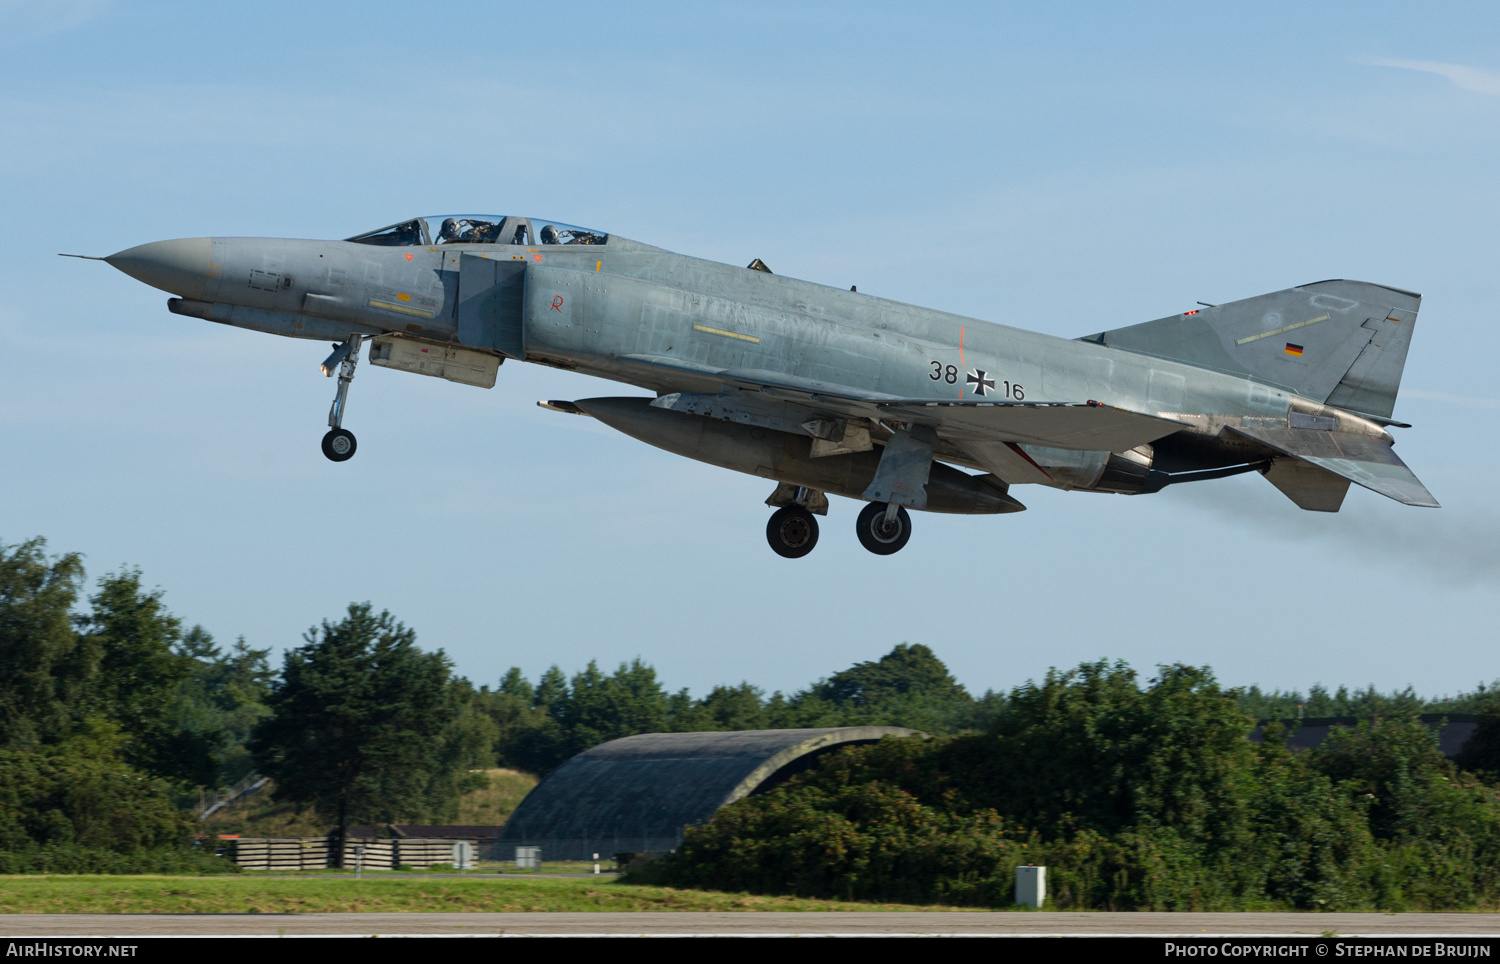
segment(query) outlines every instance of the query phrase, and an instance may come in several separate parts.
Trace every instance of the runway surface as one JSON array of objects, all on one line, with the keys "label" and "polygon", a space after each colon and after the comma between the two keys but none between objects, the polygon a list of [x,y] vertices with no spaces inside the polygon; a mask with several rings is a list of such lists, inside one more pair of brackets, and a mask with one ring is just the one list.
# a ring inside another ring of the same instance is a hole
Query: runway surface
[{"label": "runway surface", "polygon": [[537,936],[880,935],[1018,935],[1315,936],[1331,933],[1341,936],[1500,936],[1500,914],[1093,913],[1005,912],[641,912],[633,913],[457,913],[119,915],[19,914],[0,916],[0,937],[255,936],[369,935]]}]

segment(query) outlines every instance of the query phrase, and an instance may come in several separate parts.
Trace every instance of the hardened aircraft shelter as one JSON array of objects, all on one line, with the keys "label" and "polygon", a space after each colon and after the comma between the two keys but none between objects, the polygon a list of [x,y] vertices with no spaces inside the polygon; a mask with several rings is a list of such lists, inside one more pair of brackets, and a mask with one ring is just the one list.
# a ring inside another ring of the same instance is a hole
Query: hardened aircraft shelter
[{"label": "hardened aircraft shelter", "polygon": [[681,842],[683,828],[702,823],[725,805],[775,786],[810,767],[821,757],[843,747],[873,743],[884,737],[916,736],[915,730],[889,726],[856,726],[829,728],[642,734],[608,742],[571,758],[533,790],[510,817],[496,846],[499,854],[514,846],[540,846],[544,860],[590,860],[595,853],[605,858],[621,852],[657,852],[671,850]]}]

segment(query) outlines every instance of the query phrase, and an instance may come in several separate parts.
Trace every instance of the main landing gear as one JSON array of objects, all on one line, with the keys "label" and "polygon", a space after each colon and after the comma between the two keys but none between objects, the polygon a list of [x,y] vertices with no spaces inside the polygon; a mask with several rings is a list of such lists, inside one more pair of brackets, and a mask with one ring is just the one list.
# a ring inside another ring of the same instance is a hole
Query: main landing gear
[{"label": "main landing gear", "polygon": [[895,504],[868,503],[859,514],[856,525],[857,536],[861,544],[870,552],[881,555],[890,555],[904,547],[911,537],[911,521],[906,509]]},{"label": "main landing gear", "polygon": [[[766,529],[767,540],[774,552],[785,558],[799,558],[810,553],[818,542],[819,528],[815,515],[826,515],[828,506],[827,496],[821,492],[781,482],[766,503],[777,508],[768,521]],[[904,547],[911,537],[911,519],[906,509],[893,503],[874,502],[866,505],[857,518],[856,533],[860,542],[870,552],[881,555],[890,555]]]},{"label": "main landing gear", "polygon": [[766,532],[768,543],[777,554],[787,558],[799,558],[811,552],[818,540],[819,530],[815,515],[826,515],[828,508],[828,497],[821,491],[782,482],[766,500],[766,505],[778,507],[768,522]]},{"label": "main landing gear", "polygon": [[355,454],[357,443],[354,435],[341,427],[349,386],[353,379],[364,335],[351,334],[347,341],[334,347],[333,353],[323,362],[321,369],[325,376],[332,376],[334,366],[338,365],[338,386],[335,398],[330,410],[328,422],[330,429],[322,439],[322,451],[327,458],[338,463],[347,460]]},{"label": "main landing gear", "polygon": [[816,546],[820,531],[815,517],[806,509],[798,505],[779,508],[769,519],[766,532],[768,541],[773,551],[786,558],[798,558],[806,555]]}]

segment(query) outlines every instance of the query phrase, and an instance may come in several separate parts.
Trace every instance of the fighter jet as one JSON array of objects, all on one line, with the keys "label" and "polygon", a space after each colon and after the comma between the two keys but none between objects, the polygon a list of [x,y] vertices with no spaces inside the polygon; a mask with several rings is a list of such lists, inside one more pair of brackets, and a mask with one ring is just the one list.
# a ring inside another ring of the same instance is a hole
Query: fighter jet
[{"label": "fighter jet", "polygon": [[814,549],[831,494],[864,502],[855,527],[860,544],[877,555],[897,553],[911,536],[910,509],[974,515],[1022,511],[1012,487],[1037,484],[1078,491],[1137,495],[1256,470],[1304,510],[1337,512],[1351,482],[1411,506],[1439,505],[1393,450],[1394,406],[1421,295],[1377,284],[1330,279],[1069,340],[778,275],[757,258],[744,268],[685,256],[602,231],[520,216],[456,215],[414,218],[340,241],[214,237],[158,241],[100,258],[131,277],[171,293],[170,312],[265,333],[334,343],[320,370],[338,381],[322,452],[337,463],[355,455],[356,439],[344,424],[350,382],[366,343],[370,364],[489,388],[506,359],[580,372],[635,386],[652,394],[538,402],[550,411],[587,417],[670,452],[775,482],[766,536],[775,553],[797,559]]}]

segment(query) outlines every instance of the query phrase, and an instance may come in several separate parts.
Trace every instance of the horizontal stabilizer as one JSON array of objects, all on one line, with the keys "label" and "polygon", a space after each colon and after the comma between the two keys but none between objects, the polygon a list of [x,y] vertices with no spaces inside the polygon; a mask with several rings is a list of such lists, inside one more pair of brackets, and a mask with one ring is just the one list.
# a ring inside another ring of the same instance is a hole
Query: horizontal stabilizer
[{"label": "horizontal stabilizer", "polygon": [[1374,437],[1309,429],[1286,428],[1237,427],[1230,430],[1259,442],[1280,453],[1294,457],[1404,504],[1425,507],[1439,507],[1439,504],[1387,443]]},{"label": "horizontal stabilizer", "polygon": [[1314,464],[1295,458],[1274,460],[1264,471],[1266,478],[1300,508],[1311,511],[1338,512],[1351,484],[1349,480],[1334,474]]}]

